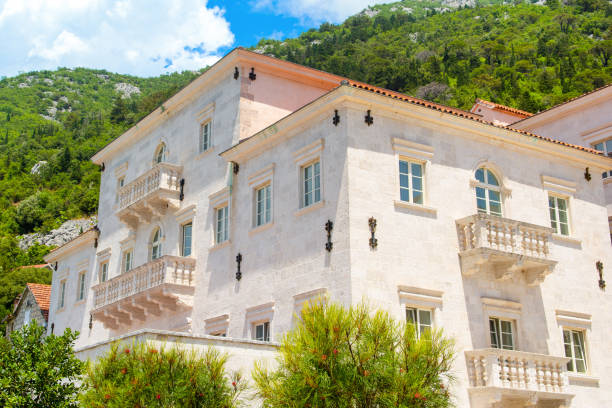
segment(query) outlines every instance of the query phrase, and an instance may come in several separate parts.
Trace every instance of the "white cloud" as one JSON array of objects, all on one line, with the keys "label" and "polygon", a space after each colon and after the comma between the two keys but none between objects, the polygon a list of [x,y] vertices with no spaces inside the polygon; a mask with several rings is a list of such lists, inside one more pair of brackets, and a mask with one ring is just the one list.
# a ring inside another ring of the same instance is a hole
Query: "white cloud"
[{"label": "white cloud", "polygon": [[254,0],[253,7],[257,10],[269,10],[277,14],[290,16],[299,18],[308,22],[317,23],[327,22],[338,23],[343,21],[348,17],[361,11],[368,6],[379,3],[389,2],[389,0]]},{"label": "white cloud", "polygon": [[84,66],[140,75],[157,75],[161,72],[189,69],[198,69],[213,63],[220,58],[220,50],[234,44],[234,36],[224,15],[224,10],[217,7],[207,7],[206,0],[173,0],[169,2],[160,0],[4,0],[0,0],[0,37],[4,38],[0,46],[0,75],[13,75],[22,70],[53,69],[58,66]]},{"label": "white cloud", "polygon": [[29,57],[38,56],[48,60],[58,61],[63,56],[67,54],[76,54],[85,52],[88,50],[88,46],[78,37],[69,31],[63,30],[57,37],[50,48],[46,47],[43,39],[39,38],[36,42],[35,46],[28,54]]}]

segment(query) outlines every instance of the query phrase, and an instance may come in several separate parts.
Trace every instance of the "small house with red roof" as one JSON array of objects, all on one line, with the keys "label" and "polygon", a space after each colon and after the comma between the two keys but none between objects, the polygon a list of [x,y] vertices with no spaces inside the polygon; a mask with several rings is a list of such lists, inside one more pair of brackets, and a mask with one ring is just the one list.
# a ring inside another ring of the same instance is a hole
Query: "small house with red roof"
[{"label": "small house with red roof", "polygon": [[13,331],[20,330],[23,326],[35,321],[41,326],[46,327],[47,325],[50,305],[51,285],[32,283],[27,283],[22,293],[18,295],[14,303],[12,313],[6,319],[7,324],[6,331],[7,337]]}]

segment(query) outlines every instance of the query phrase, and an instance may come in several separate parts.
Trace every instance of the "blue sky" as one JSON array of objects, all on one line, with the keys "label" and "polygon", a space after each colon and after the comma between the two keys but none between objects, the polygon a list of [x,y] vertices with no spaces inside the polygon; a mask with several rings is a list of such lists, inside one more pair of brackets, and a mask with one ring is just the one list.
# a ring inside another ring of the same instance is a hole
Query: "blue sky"
[{"label": "blue sky", "polygon": [[98,68],[120,73],[147,76],[159,75],[165,72],[198,69],[213,63],[234,47],[255,45],[262,37],[280,39],[294,36],[325,21],[337,23],[371,5],[382,0],[166,0],[0,0],[0,76],[10,76],[34,70],[53,69],[59,66]]}]

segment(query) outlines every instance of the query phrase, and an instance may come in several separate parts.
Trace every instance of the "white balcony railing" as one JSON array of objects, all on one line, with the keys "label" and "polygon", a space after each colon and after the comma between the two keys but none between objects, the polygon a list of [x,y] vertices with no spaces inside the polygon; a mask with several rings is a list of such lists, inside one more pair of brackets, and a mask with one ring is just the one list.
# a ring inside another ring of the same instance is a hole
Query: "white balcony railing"
[{"label": "white balcony railing", "polygon": [[533,284],[541,282],[545,275],[551,272],[557,262],[550,259],[549,242],[553,232],[552,228],[527,223],[491,215],[479,213],[456,221],[459,241],[459,247],[463,273],[468,276],[477,272],[492,271],[497,279],[508,279],[516,276],[517,272],[525,272],[528,283]]},{"label": "white balcony railing", "polygon": [[488,390],[499,399],[503,394],[512,399],[526,398],[533,401],[534,397],[541,400],[559,400],[567,402],[574,396],[568,390],[567,366],[568,358],[517,351],[496,349],[483,349],[465,352],[469,379],[471,391],[481,394]]},{"label": "white balcony railing", "polygon": [[478,248],[486,248],[538,258],[547,258],[549,254],[549,248],[548,244],[553,230],[550,228],[490,215],[480,213],[458,220],[457,222],[460,238],[460,246],[462,251]]},{"label": "white balcony railing", "polygon": [[158,163],[151,169],[123,187],[119,191],[119,209],[122,210],[139,201],[145,198],[152,193],[158,190],[165,190],[179,192],[180,188],[180,180],[183,167],[167,163]]},{"label": "white balcony railing", "polygon": [[163,256],[93,287],[94,295],[94,306],[91,314],[99,320],[103,321],[106,326],[115,327],[133,318],[144,319],[148,312],[159,315],[163,308],[176,309],[179,304],[183,307],[191,307],[191,300],[195,283],[195,259],[183,257]]}]

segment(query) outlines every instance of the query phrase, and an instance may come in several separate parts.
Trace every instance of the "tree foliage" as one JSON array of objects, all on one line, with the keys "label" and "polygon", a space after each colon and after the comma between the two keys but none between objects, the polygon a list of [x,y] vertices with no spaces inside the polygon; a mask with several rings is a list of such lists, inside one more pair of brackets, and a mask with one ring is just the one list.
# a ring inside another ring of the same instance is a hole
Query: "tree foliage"
[{"label": "tree foliage", "polygon": [[0,406],[8,408],[62,408],[77,407],[77,399],[79,388],[77,384],[83,368],[83,363],[74,357],[72,347],[78,334],[68,329],[60,336],[51,335],[45,338],[45,329],[34,322],[25,326],[19,331],[12,332],[10,339],[0,338]]},{"label": "tree foliage", "polygon": [[349,408],[420,407],[442,408],[452,406],[447,388],[452,379],[450,372],[453,355],[453,343],[442,335],[440,331],[426,331],[419,337],[413,325],[396,323],[386,312],[374,311],[363,305],[347,309],[337,304],[318,301],[304,306],[300,320],[295,329],[286,333],[281,343],[277,368],[269,370],[257,364],[253,376],[265,408],[298,407],[344,407]]},{"label": "tree foliage", "polygon": [[81,398],[82,405],[93,408],[154,407],[187,407],[231,408],[238,406],[238,399],[245,386],[239,373],[228,374],[225,367],[228,355],[222,354],[212,347],[202,354],[187,350],[183,347],[162,347],[158,349],[149,344],[138,343],[128,347],[113,344],[108,353],[89,365],[84,382],[86,389]]}]

